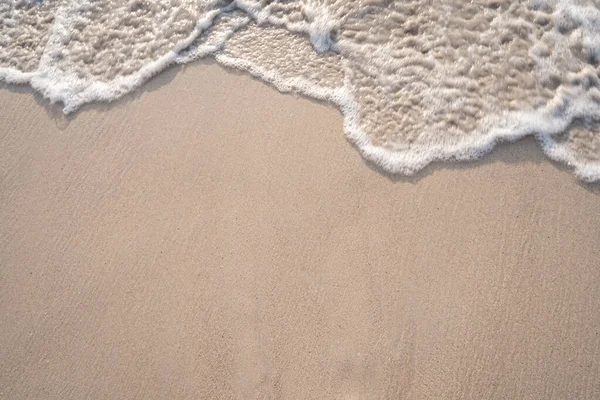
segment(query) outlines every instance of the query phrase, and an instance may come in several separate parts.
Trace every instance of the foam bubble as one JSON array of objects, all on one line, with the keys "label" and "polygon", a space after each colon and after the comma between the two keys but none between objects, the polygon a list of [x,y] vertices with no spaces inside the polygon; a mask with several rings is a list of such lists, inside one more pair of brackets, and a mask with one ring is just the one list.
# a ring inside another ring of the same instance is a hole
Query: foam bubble
[{"label": "foam bubble", "polygon": [[0,15],[6,28],[0,32],[0,79],[12,83],[28,83],[52,102],[61,102],[68,113],[91,101],[111,101],[131,91],[172,63],[184,63],[211,55],[221,64],[245,70],[283,91],[293,91],[332,102],[343,112],[345,133],[365,157],[392,173],[413,174],[434,160],[466,160],[480,157],[501,141],[513,141],[527,135],[535,135],[548,157],[571,165],[576,175],[587,181],[600,181],[600,11],[594,1],[540,0],[523,1],[491,0],[458,0],[397,2],[345,0],[300,1],[206,0],[95,0],[30,1],[22,0],[0,4]]}]

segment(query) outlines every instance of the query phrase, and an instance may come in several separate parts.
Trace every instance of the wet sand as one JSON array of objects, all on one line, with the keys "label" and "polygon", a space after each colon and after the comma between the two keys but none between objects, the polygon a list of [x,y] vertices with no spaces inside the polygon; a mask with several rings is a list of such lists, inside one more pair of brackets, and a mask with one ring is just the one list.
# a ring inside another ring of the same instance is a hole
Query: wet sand
[{"label": "wet sand", "polygon": [[413,177],[390,178],[365,163],[343,135],[341,115],[334,107],[281,93],[247,76],[209,63],[171,70],[152,80],[138,92],[110,105],[91,105],[68,119],[24,88],[2,86],[0,105],[0,398],[13,399],[231,399],[442,399],[598,399],[600,391],[600,186],[581,184],[568,170],[547,160],[532,139],[500,147],[485,159],[468,164],[435,164]]}]

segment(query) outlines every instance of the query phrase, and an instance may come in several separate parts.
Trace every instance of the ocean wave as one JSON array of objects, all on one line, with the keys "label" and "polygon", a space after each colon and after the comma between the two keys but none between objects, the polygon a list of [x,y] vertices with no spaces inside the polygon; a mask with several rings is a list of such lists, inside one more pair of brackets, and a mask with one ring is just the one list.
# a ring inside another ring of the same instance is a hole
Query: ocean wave
[{"label": "ocean wave", "polygon": [[522,1],[494,0],[389,1],[385,0],[224,1],[160,0],[19,0],[0,3],[0,79],[10,83],[26,83],[54,103],[61,102],[67,114],[92,101],[111,101],[133,90],[171,64],[184,63],[210,56],[222,64],[243,70],[274,85],[279,91],[292,91],[334,103],[344,114],[344,129],[363,156],[392,173],[412,174],[435,160],[472,160],[490,151],[498,141],[515,141],[527,135],[534,135],[549,158],[569,164],[580,179],[587,181],[600,181],[600,5],[595,1],[538,0]]}]

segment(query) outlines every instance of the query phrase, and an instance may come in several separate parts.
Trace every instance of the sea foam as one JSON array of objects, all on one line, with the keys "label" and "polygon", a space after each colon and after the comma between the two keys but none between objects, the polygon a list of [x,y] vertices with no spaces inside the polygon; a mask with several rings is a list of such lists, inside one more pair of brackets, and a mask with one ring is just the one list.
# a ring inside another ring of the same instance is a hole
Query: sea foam
[{"label": "sea foam", "polygon": [[527,135],[534,135],[549,158],[569,164],[577,176],[586,181],[600,181],[600,6],[594,1],[541,0],[519,1],[497,0],[425,0],[403,1],[373,0],[236,1],[182,0],[20,0],[0,3],[0,79],[10,83],[27,83],[53,103],[61,102],[67,114],[92,101],[111,101],[129,92],[170,65],[212,56],[221,64],[244,70],[274,85],[279,91],[292,91],[334,103],[344,115],[344,130],[363,156],[392,173],[412,174],[435,160],[472,160],[490,151],[498,141],[515,141]]}]

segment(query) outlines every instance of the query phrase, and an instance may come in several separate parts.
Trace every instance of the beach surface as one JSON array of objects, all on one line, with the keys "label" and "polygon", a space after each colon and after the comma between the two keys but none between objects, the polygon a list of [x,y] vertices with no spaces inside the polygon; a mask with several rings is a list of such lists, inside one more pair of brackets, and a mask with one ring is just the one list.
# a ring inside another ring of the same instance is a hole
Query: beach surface
[{"label": "beach surface", "polygon": [[600,185],[583,185],[565,168],[549,161],[531,137],[515,145],[503,144],[479,162],[434,164],[413,177],[389,177],[364,161],[344,136],[340,111],[325,104],[281,93],[247,75],[207,62],[168,70],[134,93],[108,105],[90,105],[68,118],[24,87],[2,85],[0,99],[0,399],[599,399],[600,387]]}]

